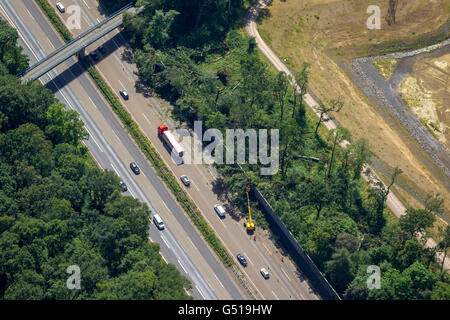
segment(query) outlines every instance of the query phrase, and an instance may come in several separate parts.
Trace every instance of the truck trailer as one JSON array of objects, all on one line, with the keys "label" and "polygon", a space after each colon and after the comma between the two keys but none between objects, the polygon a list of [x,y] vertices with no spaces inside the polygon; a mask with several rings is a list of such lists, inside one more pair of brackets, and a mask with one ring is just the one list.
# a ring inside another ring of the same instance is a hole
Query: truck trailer
[{"label": "truck trailer", "polygon": [[163,124],[158,127],[158,135],[161,140],[169,147],[171,151],[177,155],[178,157],[182,158],[184,154],[184,149],[180,142],[178,141],[174,135],[168,128],[166,125]]}]

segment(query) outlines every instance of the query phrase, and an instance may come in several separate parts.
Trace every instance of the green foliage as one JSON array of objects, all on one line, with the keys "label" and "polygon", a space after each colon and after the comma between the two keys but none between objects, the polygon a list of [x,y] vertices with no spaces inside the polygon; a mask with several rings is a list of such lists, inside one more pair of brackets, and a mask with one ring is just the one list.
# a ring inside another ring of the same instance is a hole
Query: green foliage
[{"label": "green foliage", "polygon": [[[120,194],[119,179],[112,171],[103,171],[93,166],[86,147],[80,141],[88,136],[77,113],[66,109],[52,97],[52,93],[37,82],[22,84],[10,75],[0,75],[0,115],[3,120],[0,134],[0,299],[22,299],[26,300],[61,299],[189,299],[184,289],[190,289],[190,282],[181,275],[173,265],[166,264],[159,254],[159,246],[148,242],[149,220],[150,211],[146,204]],[[69,290],[66,285],[67,266],[78,265],[81,271],[81,290]]]},{"label": "green foliage", "polygon": [[[5,20],[0,20],[0,75],[3,75],[9,73],[14,75],[26,68],[28,65],[28,57],[22,53],[22,48],[16,45],[18,39],[18,35],[16,30],[8,25]],[[1,127],[1,117],[0,119],[0,129]]]}]

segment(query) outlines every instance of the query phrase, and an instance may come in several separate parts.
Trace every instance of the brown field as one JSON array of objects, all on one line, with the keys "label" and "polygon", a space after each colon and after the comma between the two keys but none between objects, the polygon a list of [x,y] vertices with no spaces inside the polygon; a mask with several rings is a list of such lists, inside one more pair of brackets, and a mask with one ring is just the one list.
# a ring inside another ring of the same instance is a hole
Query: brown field
[{"label": "brown field", "polygon": [[[443,26],[448,24],[450,13],[450,0],[400,0],[397,9],[397,20],[395,25],[389,27],[384,20],[387,10],[388,1],[358,0],[289,0],[285,2],[274,0],[270,8],[271,16],[259,25],[259,31],[262,37],[280,57],[285,59],[290,70],[298,70],[304,61],[311,63],[310,88],[323,102],[341,96],[345,104],[342,111],[335,115],[339,123],[351,131],[354,139],[367,138],[378,158],[373,167],[386,178],[395,166],[399,166],[404,172],[394,191],[405,204],[418,207],[427,192],[440,193],[443,198],[450,199],[450,193],[444,182],[445,177],[439,169],[425,165],[424,160],[430,158],[424,153],[413,153],[408,145],[417,144],[398,123],[395,127],[383,118],[354,84],[342,67],[343,63],[360,56],[376,55],[403,49],[420,48],[446,37],[442,33]],[[381,9],[382,24],[380,30],[367,30],[366,21],[369,16],[366,12],[367,6],[377,4]],[[446,212],[445,220],[450,221],[450,205],[448,200],[445,202]],[[435,88],[437,95],[441,94],[439,89]]]}]

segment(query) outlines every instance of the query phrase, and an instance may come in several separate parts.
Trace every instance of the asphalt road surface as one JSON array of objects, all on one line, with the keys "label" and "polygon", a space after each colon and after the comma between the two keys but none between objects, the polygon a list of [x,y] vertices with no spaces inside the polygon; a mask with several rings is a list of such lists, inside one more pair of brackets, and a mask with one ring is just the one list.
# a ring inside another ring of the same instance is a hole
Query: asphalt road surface
[{"label": "asphalt road surface", "polygon": [[[243,226],[242,213],[234,212],[226,201],[219,197],[220,184],[217,180],[217,174],[212,167],[204,165],[186,164],[177,166],[172,160],[170,154],[157,137],[157,127],[163,122],[173,129],[173,122],[158,101],[150,96],[148,92],[137,84],[138,79],[135,73],[136,69],[129,59],[130,50],[122,33],[118,29],[88,47],[85,54],[88,54],[102,45],[107,49],[105,54],[99,53],[100,58],[95,63],[97,68],[110,87],[117,93],[121,89],[126,89],[130,97],[126,102],[120,98],[122,103],[176,177],[187,174],[191,181],[191,187],[185,189],[200,210],[207,221],[230,254],[234,257],[239,253],[243,253],[249,263],[246,268],[239,266],[242,273],[246,276],[258,299],[319,299],[292,262],[286,257],[282,263],[281,258],[282,253],[275,243],[270,239],[259,229],[256,220],[257,232],[257,241],[253,241]],[[66,7],[72,4],[79,5],[81,9],[81,30],[72,30],[74,37],[105,18],[96,0],[71,0],[64,3]],[[228,215],[224,220],[219,219],[212,207],[217,203],[222,203],[235,219]],[[269,280],[264,280],[259,271],[262,267],[267,268],[271,276]],[[63,21],[67,21],[68,14],[60,14]],[[58,1],[50,0],[49,2],[53,5]]]},{"label": "asphalt road surface", "polygon": [[[40,79],[47,87],[54,91],[59,100],[79,113],[90,135],[89,140],[85,142],[94,158],[102,168],[114,170],[128,186],[129,190],[128,194],[148,204],[152,212],[159,212],[168,227],[161,233],[152,223],[150,232],[151,240],[160,243],[163,258],[177,267],[192,283],[193,288],[189,293],[196,299],[239,299],[246,298],[241,288],[236,284],[232,275],[219,263],[214,255],[192,226],[174,199],[161,182],[97,90],[94,84],[84,72],[81,66],[76,63],[76,59],[72,58]],[[56,34],[33,1],[8,1],[0,0],[0,14],[17,29],[21,38],[21,42],[32,63],[42,58],[63,43]],[[141,175],[135,176],[128,167],[133,160],[141,167]]]}]

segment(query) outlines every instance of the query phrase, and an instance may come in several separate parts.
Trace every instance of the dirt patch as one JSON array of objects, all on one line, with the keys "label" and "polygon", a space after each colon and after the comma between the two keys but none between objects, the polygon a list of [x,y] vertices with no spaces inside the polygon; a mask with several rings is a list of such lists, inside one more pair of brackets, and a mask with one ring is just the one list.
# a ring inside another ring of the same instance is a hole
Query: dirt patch
[{"label": "dirt patch", "polygon": [[450,147],[450,132],[449,128],[450,124],[450,85],[449,81],[450,75],[450,53],[440,57],[420,60],[414,64],[410,75],[406,77],[400,86],[399,91],[406,102],[411,109],[427,128],[448,148]]},{"label": "dirt patch", "polygon": [[[448,22],[450,10],[447,0],[424,1],[418,0],[399,1],[396,18],[397,23],[389,27],[384,19],[387,12],[388,1],[379,2],[382,20],[381,30],[367,30],[366,21],[369,16],[365,11],[374,1],[358,0],[289,0],[285,2],[275,0],[270,8],[271,17],[263,21],[259,27],[260,33],[263,38],[280,57],[286,59],[286,63],[291,70],[299,70],[304,61],[311,63],[310,87],[317,97],[324,101],[341,96],[345,104],[343,110],[335,116],[339,123],[351,131],[354,139],[364,138],[368,139],[377,156],[378,162],[388,169],[398,166],[403,170],[402,199],[409,204],[415,205],[423,201],[423,195],[429,192],[440,193],[444,199],[450,199],[450,193],[444,183],[442,174],[437,170],[432,170],[427,164],[431,159],[420,152],[414,139],[388,114],[383,114],[373,107],[369,101],[353,83],[346,72],[341,66],[354,57],[379,54],[399,50],[389,45],[395,41],[404,45],[416,42],[423,37],[428,38],[439,35],[443,28]],[[450,212],[449,200],[445,202],[446,211]]]}]

